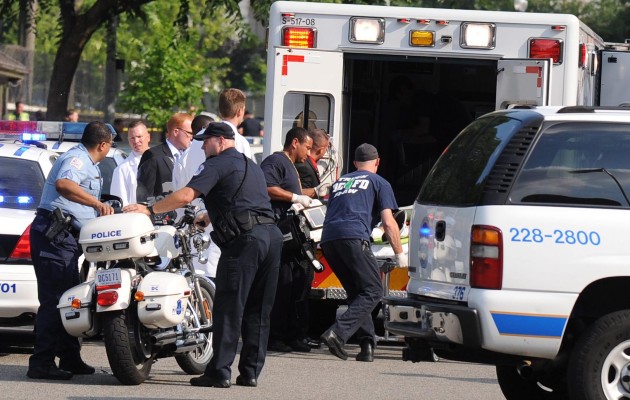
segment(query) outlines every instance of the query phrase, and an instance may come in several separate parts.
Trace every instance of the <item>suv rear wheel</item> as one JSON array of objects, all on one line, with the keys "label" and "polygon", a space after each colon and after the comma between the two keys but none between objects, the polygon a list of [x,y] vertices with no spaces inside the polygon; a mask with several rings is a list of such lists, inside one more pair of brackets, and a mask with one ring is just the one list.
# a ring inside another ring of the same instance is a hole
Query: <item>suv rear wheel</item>
[{"label": "suv rear wheel", "polygon": [[581,336],[573,350],[571,356],[568,373],[569,391],[572,399],[597,400],[630,398],[630,310],[624,310],[605,315],[599,319]]},{"label": "suv rear wheel", "polygon": [[512,365],[496,365],[496,371],[497,379],[503,394],[507,400],[530,400],[534,399],[547,400],[555,400],[568,399],[566,390],[561,390],[543,387],[534,377],[528,378],[523,377],[518,371],[516,366]]}]

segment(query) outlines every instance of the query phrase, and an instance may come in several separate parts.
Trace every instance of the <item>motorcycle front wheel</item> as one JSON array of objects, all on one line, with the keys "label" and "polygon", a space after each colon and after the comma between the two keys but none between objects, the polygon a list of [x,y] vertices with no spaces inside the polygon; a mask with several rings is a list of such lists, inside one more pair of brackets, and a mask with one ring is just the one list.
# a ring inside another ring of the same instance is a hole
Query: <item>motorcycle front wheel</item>
[{"label": "motorcycle front wheel", "polygon": [[[192,375],[199,375],[204,373],[207,365],[210,361],[213,355],[212,342],[213,336],[213,332],[206,332],[206,341],[194,350],[184,353],[175,355],[175,359],[182,370],[186,373]],[[202,301],[203,305],[201,310],[196,301],[192,301],[190,306],[194,308],[197,315],[205,314],[212,323],[212,315],[215,293],[215,288],[208,282],[204,279],[200,277],[199,282],[202,295]]]},{"label": "motorcycle front wheel", "polygon": [[126,385],[138,385],[148,378],[154,359],[150,338],[149,330],[141,324],[137,316],[137,308],[134,301],[128,309],[103,313],[103,333],[107,357],[114,376],[122,383]]}]

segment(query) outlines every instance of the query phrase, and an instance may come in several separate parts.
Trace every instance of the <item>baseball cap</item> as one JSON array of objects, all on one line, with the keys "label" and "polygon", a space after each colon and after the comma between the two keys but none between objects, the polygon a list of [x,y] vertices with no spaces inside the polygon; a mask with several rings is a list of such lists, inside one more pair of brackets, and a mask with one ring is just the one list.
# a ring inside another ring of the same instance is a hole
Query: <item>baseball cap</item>
[{"label": "baseball cap", "polygon": [[356,148],[354,160],[360,162],[370,161],[378,158],[378,152],[376,148],[372,145],[367,143],[363,143]]},{"label": "baseball cap", "polygon": [[194,138],[196,140],[203,140],[209,137],[218,137],[222,136],[228,139],[234,139],[234,132],[230,126],[224,123],[220,122],[211,122],[206,128],[195,135]]}]

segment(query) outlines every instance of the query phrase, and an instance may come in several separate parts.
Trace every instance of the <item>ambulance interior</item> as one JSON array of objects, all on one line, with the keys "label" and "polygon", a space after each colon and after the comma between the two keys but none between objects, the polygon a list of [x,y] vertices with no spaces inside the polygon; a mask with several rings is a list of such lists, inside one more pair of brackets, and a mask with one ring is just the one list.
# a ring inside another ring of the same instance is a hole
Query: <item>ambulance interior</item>
[{"label": "ambulance interior", "polygon": [[380,150],[381,162],[378,173],[392,184],[399,206],[411,205],[431,167],[452,139],[471,121],[495,108],[497,65],[496,60],[395,56],[370,56],[346,53],[344,61],[345,68],[343,97],[344,135],[342,142],[348,144],[344,149],[347,170],[352,170],[353,149],[363,142],[373,143]]}]

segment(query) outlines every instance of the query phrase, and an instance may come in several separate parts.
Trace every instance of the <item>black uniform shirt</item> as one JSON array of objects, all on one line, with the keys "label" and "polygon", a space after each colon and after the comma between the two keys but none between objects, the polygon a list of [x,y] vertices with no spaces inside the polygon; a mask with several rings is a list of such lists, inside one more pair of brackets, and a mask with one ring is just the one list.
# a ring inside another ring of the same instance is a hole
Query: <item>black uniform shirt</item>
[{"label": "black uniform shirt", "polygon": [[[220,155],[208,158],[199,168],[187,186],[201,192],[207,210],[212,221],[218,220],[220,216],[230,210],[234,213],[238,213],[248,210],[254,214],[273,218],[273,214],[263,172],[258,165],[233,148],[223,151]],[[243,185],[238,194],[234,197],[242,181]],[[247,171],[244,181],[245,167],[247,161]]]}]

